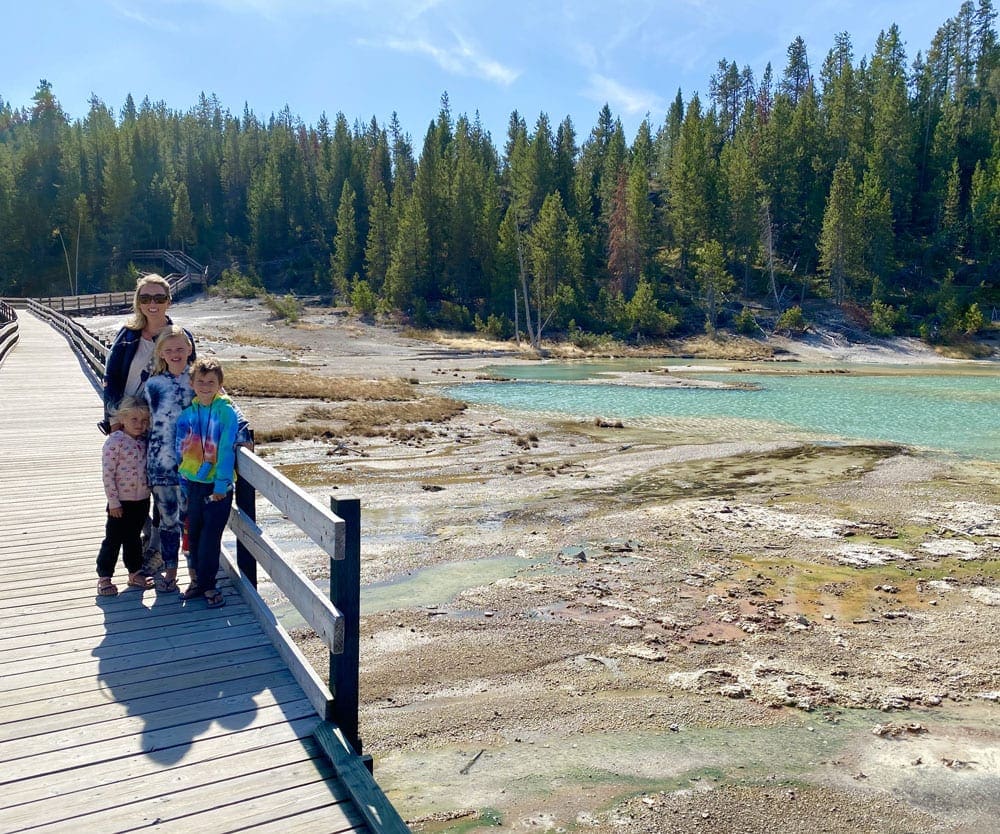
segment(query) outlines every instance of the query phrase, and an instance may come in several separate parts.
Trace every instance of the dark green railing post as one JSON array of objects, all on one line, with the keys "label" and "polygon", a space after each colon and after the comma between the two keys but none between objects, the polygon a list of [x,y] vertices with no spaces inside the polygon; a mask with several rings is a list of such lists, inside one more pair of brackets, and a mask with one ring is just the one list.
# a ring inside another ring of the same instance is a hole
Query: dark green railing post
[{"label": "dark green railing post", "polygon": [[330,497],[331,511],[345,522],[345,551],[343,560],[330,559],[330,598],[345,620],[344,652],[338,655],[331,653],[329,684],[334,697],[331,715],[326,718],[337,725],[358,755],[362,755],[362,741],[359,735],[358,719],[359,687],[360,580],[360,500],[356,498],[342,498]]},{"label": "dark green railing post", "polygon": [[[238,508],[247,515],[250,520],[256,521],[256,491],[246,478],[237,477],[234,489],[234,500]],[[240,571],[248,580],[255,589],[258,585],[257,574],[257,562],[248,549],[237,539],[236,551],[237,563]]]}]

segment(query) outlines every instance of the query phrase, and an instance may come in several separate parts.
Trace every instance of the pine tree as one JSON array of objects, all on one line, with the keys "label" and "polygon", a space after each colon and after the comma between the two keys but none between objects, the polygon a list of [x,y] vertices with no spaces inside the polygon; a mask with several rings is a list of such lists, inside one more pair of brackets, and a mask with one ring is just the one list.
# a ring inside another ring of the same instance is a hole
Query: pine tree
[{"label": "pine tree", "polygon": [[710,153],[708,130],[701,112],[699,97],[695,95],[689,103],[668,174],[669,191],[668,196],[667,217],[673,237],[680,250],[682,269],[686,269],[690,256],[700,239],[710,231],[710,200],[715,163]]},{"label": "pine tree", "polygon": [[196,240],[194,225],[194,220],[186,184],[182,181],[177,187],[172,208],[172,214],[171,235],[179,244],[181,251],[186,251],[186,246]]},{"label": "pine tree", "polygon": [[820,243],[820,269],[827,279],[834,303],[841,304],[847,299],[850,282],[858,261],[854,174],[849,162],[842,160],[835,169],[823,221]]},{"label": "pine tree", "polygon": [[358,273],[359,248],[355,201],[356,193],[349,180],[344,180],[337,213],[337,228],[333,243],[333,253],[330,260],[332,282],[335,293],[344,299],[349,298],[352,283]]},{"label": "pine tree", "polygon": [[375,293],[381,293],[388,271],[392,238],[391,215],[386,189],[381,181],[376,181],[369,210],[369,228],[365,250],[365,272],[367,280]]},{"label": "pine tree", "polygon": [[727,268],[721,244],[716,240],[708,240],[698,249],[694,264],[695,278],[701,305],[705,315],[705,329],[710,334],[714,334],[717,327],[719,308],[736,284]]},{"label": "pine tree", "polygon": [[547,197],[539,214],[538,220],[527,237],[526,246],[532,279],[530,290],[535,319],[533,336],[536,348],[540,347],[543,330],[573,296],[573,288],[581,276],[583,261],[582,245],[575,224],[566,213],[558,192]]},{"label": "pine tree", "polygon": [[415,193],[405,200],[404,208],[392,248],[389,268],[387,273],[384,296],[394,310],[414,310],[416,303],[428,299],[430,251],[429,237],[418,195]]},{"label": "pine tree", "polygon": [[797,36],[789,46],[786,51],[788,59],[785,69],[778,85],[778,92],[784,94],[789,100],[793,107],[798,104],[799,99],[806,88],[811,82],[811,75],[805,43],[801,36]]},{"label": "pine tree", "polygon": [[857,207],[860,253],[861,261],[859,265],[871,280],[873,285],[889,286],[889,279],[895,268],[892,200],[890,192],[876,172],[869,170],[863,175]]}]

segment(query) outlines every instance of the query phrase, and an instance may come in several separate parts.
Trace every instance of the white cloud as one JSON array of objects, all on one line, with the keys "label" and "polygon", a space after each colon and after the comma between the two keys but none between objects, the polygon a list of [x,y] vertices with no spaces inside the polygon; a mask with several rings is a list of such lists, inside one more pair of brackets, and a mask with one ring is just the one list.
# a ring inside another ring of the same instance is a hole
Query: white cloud
[{"label": "white cloud", "polygon": [[175,33],[181,30],[175,21],[167,17],[146,14],[142,7],[143,4],[126,4],[117,3],[112,6],[117,13],[128,20],[156,30]]},{"label": "white cloud", "polygon": [[654,92],[628,87],[615,80],[599,74],[592,74],[589,79],[589,83],[582,95],[600,105],[607,103],[613,110],[620,110],[631,117],[648,113],[660,113],[665,109],[663,100]]},{"label": "white cloud", "polygon": [[450,46],[440,46],[424,38],[407,38],[391,37],[379,42],[367,41],[368,45],[381,46],[399,52],[424,55],[431,58],[445,71],[455,74],[480,78],[505,87],[513,83],[521,74],[519,70],[509,67],[482,53],[472,44],[459,35],[453,33],[456,42]]}]

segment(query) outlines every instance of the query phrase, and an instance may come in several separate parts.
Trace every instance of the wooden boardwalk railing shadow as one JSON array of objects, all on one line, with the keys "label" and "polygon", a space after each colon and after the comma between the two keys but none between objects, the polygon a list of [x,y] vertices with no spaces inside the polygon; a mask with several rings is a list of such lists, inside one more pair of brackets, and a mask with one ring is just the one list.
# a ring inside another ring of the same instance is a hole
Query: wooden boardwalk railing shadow
[{"label": "wooden boardwalk railing shadow", "polygon": [[[326,720],[337,714],[335,699],[304,672],[289,667],[287,646],[276,648],[270,637],[276,625],[228,556],[230,577],[219,582],[229,604],[211,611],[203,603],[124,587],[124,566],[118,568],[119,597],[96,597],[95,559],[103,534],[105,508],[100,471],[102,404],[66,339],[34,315],[20,311],[19,341],[0,368],[0,832],[191,832],[403,832],[409,830],[380,791],[339,727]],[[255,557],[268,559],[269,542],[248,516],[235,512]],[[344,640],[342,625],[331,627],[330,641]],[[345,685],[347,703],[358,694]]]}]

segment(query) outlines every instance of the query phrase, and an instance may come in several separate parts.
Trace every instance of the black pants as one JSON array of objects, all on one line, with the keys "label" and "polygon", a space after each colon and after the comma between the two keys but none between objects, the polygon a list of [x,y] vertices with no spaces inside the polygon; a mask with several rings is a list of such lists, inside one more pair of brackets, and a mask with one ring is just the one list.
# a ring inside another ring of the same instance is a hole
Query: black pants
[{"label": "black pants", "polygon": [[142,530],[149,513],[150,498],[139,501],[122,501],[123,515],[119,518],[112,517],[109,513],[106,523],[105,535],[97,559],[97,573],[99,577],[111,577],[114,573],[120,551],[123,551],[123,560],[128,573],[134,573],[141,569],[143,562],[143,551],[141,539]]}]

